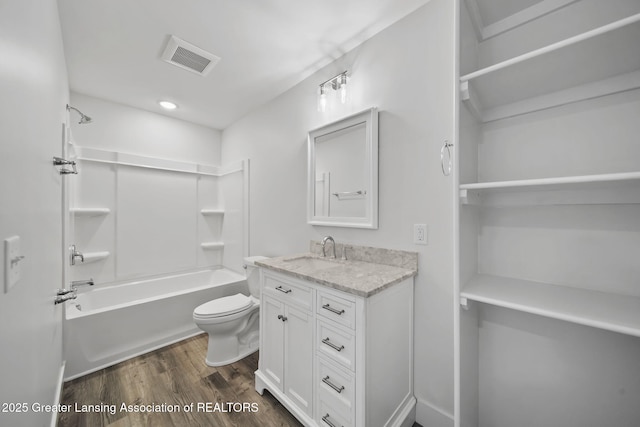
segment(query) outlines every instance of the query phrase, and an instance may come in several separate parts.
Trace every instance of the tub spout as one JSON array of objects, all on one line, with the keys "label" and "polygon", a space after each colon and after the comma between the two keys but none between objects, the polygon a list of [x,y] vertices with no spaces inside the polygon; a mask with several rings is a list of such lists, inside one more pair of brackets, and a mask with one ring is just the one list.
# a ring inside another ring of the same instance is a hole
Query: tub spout
[{"label": "tub spout", "polygon": [[54,304],[56,304],[56,305],[72,299],[76,299],[77,297],[76,293],[72,291],[72,292],[63,295],[59,295],[55,297]]}]

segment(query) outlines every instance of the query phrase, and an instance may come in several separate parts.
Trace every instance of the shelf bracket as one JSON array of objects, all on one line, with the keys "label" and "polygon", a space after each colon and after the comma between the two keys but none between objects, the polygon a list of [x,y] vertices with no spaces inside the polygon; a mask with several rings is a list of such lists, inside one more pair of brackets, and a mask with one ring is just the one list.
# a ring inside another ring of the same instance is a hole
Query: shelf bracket
[{"label": "shelf bracket", "polygon": [[470,304],[470,303],[466,297],[460,297],[459,302],[464,311],[469,310]]},{"label": "shelf bracket", "polygon": [[480,205],[481,203],[480,196],[478,192],[470,191],[466,189],[460,189],[459,192],[459,197],[461,204],[466,205]]},{"label": "shelf bracket", "polygon": [[481,106],[477,102],[478,97],[473,89],[470,85],[469,81],[462,81],[460,84],[460,93],[461,99],[467,107],[470,112],[479,122],[483,122],[483,118]]}]

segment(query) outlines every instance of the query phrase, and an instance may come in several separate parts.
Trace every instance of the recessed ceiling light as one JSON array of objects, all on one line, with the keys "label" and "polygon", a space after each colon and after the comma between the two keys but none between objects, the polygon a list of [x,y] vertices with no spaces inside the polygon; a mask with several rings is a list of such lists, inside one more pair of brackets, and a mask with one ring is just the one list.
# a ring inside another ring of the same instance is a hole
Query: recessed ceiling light
[{"label": "recessed ceiling light", "polygon": [[159,101],[159,105],[168,110],[173,110],[177,108],[177,106],[175,103],[168,101]]}]

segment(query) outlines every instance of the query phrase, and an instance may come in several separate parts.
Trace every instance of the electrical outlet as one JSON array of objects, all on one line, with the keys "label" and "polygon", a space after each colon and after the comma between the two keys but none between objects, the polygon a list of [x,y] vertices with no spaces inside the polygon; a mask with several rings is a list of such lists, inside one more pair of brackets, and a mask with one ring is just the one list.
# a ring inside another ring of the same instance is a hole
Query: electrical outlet
[{"label": "electrical outlet", "polygon": [[413,238],[414,244],[423,245],[428,245],[428,228],[426,224],[414,224],[414,229]]}]

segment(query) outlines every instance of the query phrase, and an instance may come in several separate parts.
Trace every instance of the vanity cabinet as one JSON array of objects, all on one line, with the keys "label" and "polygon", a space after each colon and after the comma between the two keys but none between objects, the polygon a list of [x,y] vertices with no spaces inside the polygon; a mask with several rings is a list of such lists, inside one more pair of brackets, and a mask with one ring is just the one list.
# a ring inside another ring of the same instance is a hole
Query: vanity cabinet
[{"label": "vanity cabinet", "polygon": [[256,373],[256,390],[262,394],[266,388],[306,426],[340,427],[389,426],[411,426],[415,417],[413,413],[416,401],[413,395],[413,278],[405,279],[369,296],[363,296],[335,289],[307,280],[263,268],[261,278],[262,297],[260,319],[261,334],[259,367]]},{"label": "vanity cabinet", "polygon": [[273,386],[295,404],[306,415],[311,416],[312,402],[312,356],[313,320],[311,312],[300,308],[295,302],[282,300],[286,298],[275,298],[265,294],[262,299],[261,306],[261,336],[260,359],[262,371]]}]

